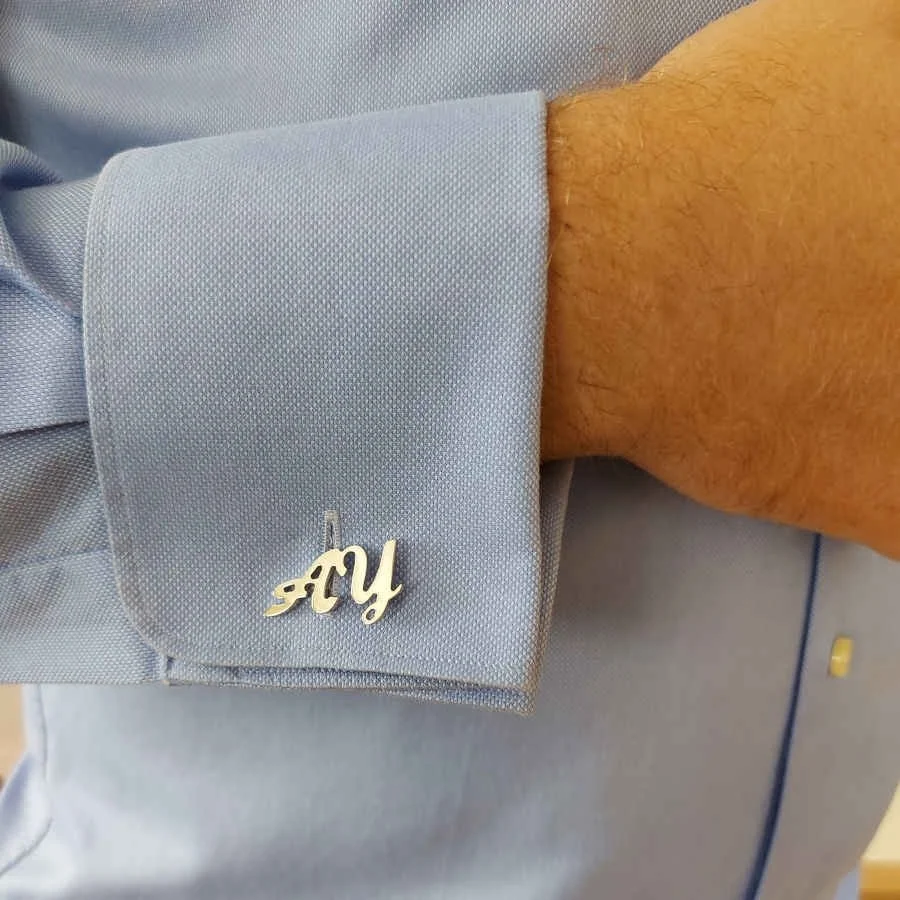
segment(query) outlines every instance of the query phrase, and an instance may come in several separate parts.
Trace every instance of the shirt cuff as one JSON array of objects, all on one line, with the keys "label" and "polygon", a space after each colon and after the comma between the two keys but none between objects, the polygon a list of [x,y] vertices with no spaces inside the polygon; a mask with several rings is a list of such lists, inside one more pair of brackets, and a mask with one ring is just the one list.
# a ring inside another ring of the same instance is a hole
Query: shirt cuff
[{"label": "shirt cuff", "polygon": [[546,291],[547,226],[545,102],[539,91],[439,103],[311,124],[195,140],[119,153],[102,171],[94,193],[86,242],[83,317],[87,388],[92,440],[107,521],[116,587],[129,622],[162,659],[161,673],[170,682],[368,689],[528,712],[532,709],[550,615],[571,464],[539,467],[539,421]]}]

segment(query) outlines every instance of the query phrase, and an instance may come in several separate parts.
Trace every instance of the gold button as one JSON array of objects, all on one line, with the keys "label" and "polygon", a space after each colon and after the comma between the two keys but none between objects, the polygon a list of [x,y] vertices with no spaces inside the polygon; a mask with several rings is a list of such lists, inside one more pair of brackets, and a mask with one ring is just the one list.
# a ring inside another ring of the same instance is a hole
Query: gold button
[{"label": "gold button", "polygon": [[829,670],[830,676],[836,678],[846,678],[850,673],[852,663],[854,648],[854,642],[852,638],[841,636],[834,640],[831,652]]}]

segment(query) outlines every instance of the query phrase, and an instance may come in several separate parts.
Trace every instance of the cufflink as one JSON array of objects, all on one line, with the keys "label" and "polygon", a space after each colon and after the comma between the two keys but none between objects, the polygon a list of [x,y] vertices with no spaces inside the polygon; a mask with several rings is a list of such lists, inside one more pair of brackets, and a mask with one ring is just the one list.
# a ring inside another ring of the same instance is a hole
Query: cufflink
[{"label": "cufflink", "polygon": [[[335,575],[346,576],[348,557],[352,562],[350,596],[357,605],[368,605],[360,617],[367,626],[381,620],[389,602],[401,592],[403,585],[392,585],[397,539],[389,539],[383,546],[377,570],[366,587],[368,563],[366,551],[356,544],[342,549],[338,546],[330,546],[314,560],[302,575],[279,583],[272,592],[276,602],[264,610],[264,616],[273,617],[285,613],[310,594],[310,607],[318,614],[329,614],[340,602],[340,597],[331,594],[331,583]],[[340,543],[336,514],[330,511],[326,515],[326,544]]]}]

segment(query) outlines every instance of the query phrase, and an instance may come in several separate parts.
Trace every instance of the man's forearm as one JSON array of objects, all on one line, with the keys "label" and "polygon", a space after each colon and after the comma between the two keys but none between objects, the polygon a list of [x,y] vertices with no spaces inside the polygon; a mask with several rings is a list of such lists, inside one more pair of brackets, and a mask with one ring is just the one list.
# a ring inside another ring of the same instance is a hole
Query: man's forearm
[{"label": "man's forearm", "polygon": [[[548,111],[550,249],[542,431],[543,459],[589,455],[620,455],[689,497],[714,508],[775,521],[862,543],[900,560],[900,263],[900,157],[893,151],[900,136],[900,115],[894,99],[900,86],[900,11],[893,0],[821,0],[760,0],[711,24],[674,49],[637,83],[551,102]],[[855,75],[866,71],[864,91]]]}]

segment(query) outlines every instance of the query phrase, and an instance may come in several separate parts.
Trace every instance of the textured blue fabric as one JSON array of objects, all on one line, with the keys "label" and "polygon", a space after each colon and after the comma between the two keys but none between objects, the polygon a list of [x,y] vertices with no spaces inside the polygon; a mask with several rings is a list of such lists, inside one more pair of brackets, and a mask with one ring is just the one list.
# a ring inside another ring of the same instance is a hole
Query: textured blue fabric
[{"label": "textured blue fabric", "polygon": [[[240,683],[249,667],[316,668],[318,683],[399,686],[419,678],[498,689],[498,704],[526,708],[535,687],[553,583],[542,584],[538,467],[547,229],[544,100],[537,92],[424,106],[313,125],[202,139],[119,154],[102,170],[94,197],[85,261],[84,326],[92,431],[110,529],[117,581],[128,616],[149,644],[178,663],[239,667],[230,680]],[[362,546],[375,566],[384,540],[399,541],[394,581],[403,591],[372,626],[347,602],[326,619],[311,613],[306,601],[281,617],[264,618],[275,585],[301,574],[322,551],[323,516],[337,510],[344,545]],[[290,677],[268,672],[269,684],[290,684]],[[557,491],[544,502],[557,508],[565,493]]]},{"label": "textured blue fabric", "polygon": [[0,140],[0,267],[0,434],[88,420],[80,324],[83,252],[92,186],[92,178],[53,185],[54,176],[32,155],[9,142]]},{"label": "textured blue fabric", "polygon": [[[71,492],[96,519],[103,504],[113,542],[110,554],[95,533],[83,540],[93,554],[59,578],[60,558],[33,538],[40,511],[21,509],[22,488],[8,491],[11,529],[0,582],[10,599],[2,610],[20,638],[0,655],[6,679],[125,681],[135,678],[284,686],[358,686],[529,711],[549,617],[561,529],[544,530],[543,568],[537,459],[546,245],[543,96],[532,92],[196,141],[118,154],[97,178],[10,193],[5,217],[36,264],[18,266],[21,285],[33,284],[25,329],[18,304],[7,306],[18,319],[5,330],[22,350],[21,372],[49,370],[67,390],[6,384],[14,397],[50,396],[77,421],[80,381],[63,363],[80,364],[80,353],[56,354],[54,366],[37,363],[47,320],[62,317],[72,332],[83,311],[92,384],[92,439],[105,487],[103,499],[93,478]],[[397,577],[405,588],[387,627],[364,627],[346,608],[328,620],[302,613],[274,620],[261,617],[275,583],[303,571],[320,551],[321,516],[333,507],[344,517],[344,536],[375,555],[386,538],[400,540]],[[543,480],[544,519],[562,521],[567,481],[564,463]],[[19,401],[9,432],[65,422]],[[148,646],[141,646],[130,623],[93,599],[111,593],[113,564],[119,598]],[[76,287],[91,203],[83,303]],[[10,454],[21,461],[32,440],[9,436]],[[57,266],[47,263],[44,244],[62,248]],[[58,224],[53,241],[40,242],[41,226]],[[165,332],[170,344],[161,357],[157,337]],[[339,255],[346,267],[337,279],[332,261]],[[47,627],[50,609],[60,627]]]},{"label": "textured blue fabric", "polygon": [[[0,871],[25,844],[27,851],[0,879],[10,897],[339,898],[575,898],[662,896],[736,900],[743,897],[765,822],[802,629],[815,538],[805,533],[704,510],[620,461],[580,461],[572,487],[552,632],[534,716],[525,717],[350,691],[270,691],[184,687],[44,687],[29,706],[29,724],[45,743],[36,742],[0,804]],[[832,900],[837,883],[862,852],[889,800],[896,770],[896,566],[862,548],[825,540],[786,790],[770,854],[764,900]],[[861,647],[852,678],[840,683],[824,677],[833,634],[849,627]]]},{"label": "textured blue fabric", "polygon": [[[637,76],[686,35],[741,3],[719,0],[404,4],[386,0],[166,0],[9,1],[0,10],[0,316],[0,678],[46,683],[27,692],[28,751],[0,799],[0,896],[15,898],[488,898],[540,900],[640,897],[717,900],[830,900],[881,818],[900,770],[900,573],[897,565],[861,547],[698,507],[621,460],[579,460],[537,470],[534,441],[545,238],[541,100],[586,84]],[[270,623],[256,617],[271,575],[303,566],[318,549],[324,508],[338,508],[344,536],[376,553],[397,526],[406,595],[370,630],[346,601],[329,620],[299,608]],[[299,347],[271,355],[265,340],[280,329],[299,337],[301,310],[319,338],[298,370]],[[827,678],[831,643],[841,633],[858,642],[850,679]],[[296,642],[267,643],[265,625],[280,633],[340,635],[317,660]],[[429,662],[377,666],[377,642],[411,646],[418,639]],[[319,420],[328,454],[290,417],[318,406],[337,413]],[[191,643],[172,647],[157,625],[187,632]],[[486,567],[448,570],[471,550]],[[99,231],[114,263],[98,270]],[[288,425],[297,457],[272,423]]]}]

